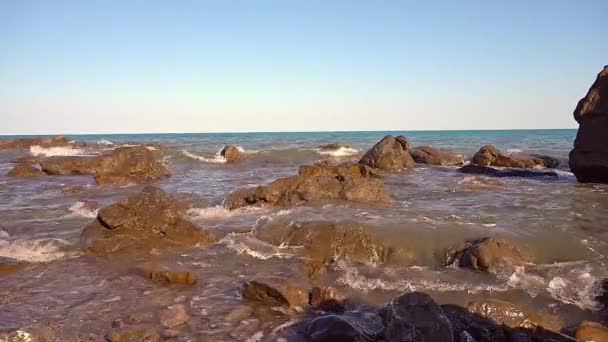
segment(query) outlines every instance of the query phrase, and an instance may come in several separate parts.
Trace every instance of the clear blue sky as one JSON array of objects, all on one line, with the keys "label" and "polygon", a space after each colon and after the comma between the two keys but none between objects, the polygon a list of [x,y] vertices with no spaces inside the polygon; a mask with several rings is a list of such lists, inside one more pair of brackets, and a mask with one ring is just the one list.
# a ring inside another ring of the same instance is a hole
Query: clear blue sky
[{"label": "clear blue sky", "polygon": [[576,127],[571,111],[608,60],[608,1],[314,1],[229,1],[54,1],[0,0],[0,134],[270,131],[552,128]]}]

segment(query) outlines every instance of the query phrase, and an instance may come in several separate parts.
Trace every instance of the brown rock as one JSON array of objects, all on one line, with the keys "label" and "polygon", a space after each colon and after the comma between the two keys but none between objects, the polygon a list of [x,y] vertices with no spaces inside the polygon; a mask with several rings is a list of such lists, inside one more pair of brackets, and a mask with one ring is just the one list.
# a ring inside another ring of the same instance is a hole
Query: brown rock
[{"label": "brown rock", "polygon": [[428,146],[420,146],[409,150],[410,153],[415,162],[419,163],[435,165],[450,166],[457,166],[463,164],[463,158],[456,155],[450,152],[436,148]]},{"label": "brown rock", "polygon": [[0,277],[13,273],[20,270],[24,268],[27,264],[20,262],[16,262],[12,260],[3,258],[0,258]]},{"label": "brown rock", "polygon": [[366,152],[359,162],[360,164],[386,171],[393,171],[412,168],[416,165],[409,152],[409,144],[405,136],[401,136],[395,137],[388,135]]},{"label": "brown rock", "polygon": [[156,262],[147,262],[137,266],[137,270],[146,277],[154,281],[171,284],[188,285],[192,285],[196,283],[198,279],[197,275],[191,270],[185,269],[184,267],[177,265],[169,265]]},{"label": "brown rock", "polygon": [[31,324],[12,332],[6,336],[0,336],[0,340],[4,342],[59,342],[62,340],[57,337],[56,329],[49,325],[43,324]]},{"label": "brown rock", "polygon": [[538,325],[553,331],[559,331],[562,327],[562,323],[559,318],[546,312],[535,311],[523,306],[500,300],[494,299],[487,299],[485,300],[472,302],[468,304],[467,308],[470,312],[491,320],[498,324],[504,324],[511,327],[526,327]]},{"label": "brown rock", "polygon": [[96,219],[84,229],[81,235],[81,239],[85,249],[89,252],[98,255],[106,255],[133,252],[146,252],[152,249],[191,246],[199,244],[207,244],[215,241],[214,235],[210,232],[200,228],[183,218],[184,210],[183,204],[156,187],[146,186],[141,193],[130,196],[127,200],[113,204],[100,210]]},{"label": "brown rock", "polygon": [[227,208],[232,209],[253,205],[262,206],[273,205],[286,206],[319,200],[346,200],[364,202],[376,202],[383,203],[389,201],[389,196],[385,193],[383,181],[366,166],[355,164],[343,164],[336,166],[312,166],[306,165],[301,167],[297,176],[277,179],[270,184],[253,188],[236,190],[227,197],[225,204]]},{"label": "brown rock", "polygon": [[251,306],[247,305],[239,305],[229,313],[226,315],[225,319],[226,321],[235,322],[239,322],[244,320],[252,316],[254,312],[254,310]]},{"label": "brown rock", "polygon": [[237,146],[231,145],[227,145],[221,150],[220,155],[229,163],[235,162],[243,158],[243,154],[242,153]]},{"label": "brown rock", "polygon": [[159,335],[157,331],[151,327],[141,326],[127,326],[129,327],[115,328],[107,333],[105,337],[108,342],[135,342],[133,341],[142,342],[160,342],[161,340]]},{"label": "brown rock", "polygon": [[183,324],[188,321],[190,317],[187,312],[186,308],[184,304],[175,304],[170,306],[160,314],[160,323],[166,328],[174,328],[179,326]]},{"label": "brown rock", "polygon": [[580,342],[590,342],[592,341],[597,342],[604,341],[608,341],[608,327],[607,327],[595,322],[584,321],[576,328],[575,335],[576,340]]},{"label": "brown rock", "polygon": [[579,182],[604,183],[608,183],[608,137],[605,132],[608,130],[608,64],[602,70],[584,98],[579,101],[574,113],[574,117],[579,124],[579,127],[573,149],[570,154],[569,164],[571,169]]},{"label": "brown rock", "polygon": [[313,309],[335,312],[342,312],[345,310],[344,299],[336,293],[335,289],[331,287],[313,287],[310,292],[309,299],[309,303]]},{"label": "brown rock", "polygon": [[525,256],[516,248],[504,242],[496,240],[493,238],[484,238],[479,240],[467,241],[465,247],[454,253],[449,262],[457,264],[458,266],[493,273],[503,267],[524,264],[527,260]]},{"label": "brown rock", "polygon": [[37,168],[33,166],[26,164],[16,164],[13,169],[9,171],[8,176],[13,177],[34,177],[47,176],[44,172]]},{"label": "brown rock", "polygon": [[334,151],[338,150],[342,148],[352,148],[352,145],[348,144],[336,143],[325,143],[319,145],[319,149],[322,151]]},{"label": "brown rock", "polygon": [[69,145],[69,141],[66,137],[62,136],[55,136],[57,137],[43,138],[14,139],[0,139],[0,149],[24,149],[29,148],[36,145],[44,147],[52,147],[65,146]]},{"label": "brown rock", "polygon": [[554,162],[545,158],[537,158],[525,155],[513,156],[508,156],[503,154],[495,147],[491,145],[485,145],[476,153],[471,161],[472,164],[487,166],[507,167],[524,168],[542,168],[554,166]]},{"label": "brown rock", "polygon": [[53,175],[87,174],[94,174],[99,167],[100,161],[100,157],[76,156],[57,156],[46,158],[40,161],[41,168],[46,174]]},{"label": "brown rock", "polygon": [[246,282],[243,286],[242,293],[243,299],[265,304],[271,306],[284,306],[293,308],[302,306],[308,304],[308,292],[295,286],[288,280],[281,278],[269,278],[267,279],[258,279]]},{"label": "brown rock", "polygon": [[39,163],[40,159],[40,158],[32,156],[24,156],[12,161],[12,163],[20,163],[31,164],[35,164]]},{"label": "brown rock", "polygon": [[315,260],[311,260],[303,263],[301,266],[302,269],[306,275],[310,280],[317,280],[327,273],[327,267],[323,261]]}]

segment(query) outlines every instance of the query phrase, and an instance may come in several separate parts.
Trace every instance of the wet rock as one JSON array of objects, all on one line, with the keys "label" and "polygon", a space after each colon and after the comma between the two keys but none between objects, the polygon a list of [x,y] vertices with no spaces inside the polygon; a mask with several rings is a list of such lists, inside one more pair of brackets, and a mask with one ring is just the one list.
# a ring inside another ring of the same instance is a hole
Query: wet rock
[{"label": "wet rock", "polygon": [[229,313],[226,315],[225,320],[228,321],[235,322],[239,322],[244,320],[252,316],[254,312],[254,310],[251,306],[247,305],[240,305],[234,309]]},{"label": "wet rock", "polygon": [[128,326],[130,327],[115,328],[108,332],[105,337],[108,342],[135,342],[133,341],[142,342],[160,342],[161,340],[158,332],[154,329],[150,327],[142,326]]},{"label": "wet rock", "polygon": [[456,305],[442,305],[442,309],[452,324],[454,341],[465,342],[469,342],[471,337],[475,342],[507,341],[507,335],[502,327],[491,320],[485,317],[470,312],[466,309]]},{"label": "wet rock", "polygon": [[608,279],[604,279],[599,281],[597,286],[599,287],[598,294],[596,300],[599,304],[600,308],[600,311],[604,314],[606,322],[608,322]]},{"label": "wet rock", "polygon": [[539,325],[551,330],[558,331],[562,328],[562,324],[558,318],[548,313],[529,309],[509,302],[495,299],[487,299],[485,300],[472,302],[468,304],[467,308],[470,312],[491,320],[499,324],[504,324],[511,327],[524,327],[532,325]]},{"label": "wet rock", "polygon": [[331,287],[314,287],[310,290],[309,297],[309,304],[313,309],[326,311],[333,312],[343,312],[345,308],[344,298],[338,295],[335,289]]},{"label": "wet rock", "polygon": [[62,156],[46,158],[40,162],[41,167],[44,172],[50,175],[94,174],[96,182],[101,185],[108,184],[144,183],[160,179],[169,175],[168,171],[165,166],[158,162],[154,157],[152,152],[144,146],[134,146],[132,147],[120,147],[115,149],[104,155],[91,157],[85,156]]},{"label": "wet rock", "polygon": [[492,167],[472,164],[468,164],[458,169],[459,172],[467,174],[473,174],[489,176],[494,177],[510,177],[533,178],[558,178],[558,174],[552,171],[542,171],[519,169],[497,169]]},{"label": "wet rock", "polygon": [[258,279],[246,282],[243,286],[242,291],[242,295],[243,299],[271,306],[282,306],[295,308],[308,304],[308,292],[295,286],[288,280],[281,278],[269,278],[267,279]]},{"label": "wet rock", "polygon": [[36,145],[44,147],[53,147],[66,146],[70,144],[69,140],[63,136],[55,136],[57,137],[43,138],[15,139],[0,139],[0,149],[22,149],[29,148]]},{"label": "wet rock", "polygon": [[40,158],[33,156],[24,156],[12,161],[12,163],[18,163],[31,164],[35,164],[39,163],[40,159]]},{"label": "wet rock", "polygon": [[13,177],[21,177],[25,178],[45,176],[47,175],[44,172],[37,168],[31,165],[27,164],[17,164],[9,171],[8,176]]},{"label": "wet rock", "polygon": [[579,101],[574,112],[574,118],[580,124],[574,144],[574,149],[571,151],[569,161],[570,168],[577,178],[578,182],[604,183],[608,183],[608,136],[605,134],[608,129],[608,64],[598,75],[595,81],[584,98]]},{"label": "wet rock", "polygon": [[305,262],[300,266],[302,270],[310,280],[317,280],[327,273],[327,267],[324,262],[325,261],[319,260],[311,260]]},{"label": "wet rock", "polygon": [[184,304],[175,304],[170,306],[160,314],[160,323],[166,328],[172,329],[181,325],[188,321],[190,317],[187,312],[186,308]]},{"label": "wet rock", "polygon": [[470,269],[493,273],[502,268],[516,265],[520,265],[527,262],[527,258],[516,248],[502,241],[497,240],[493,238],[481,238],[483,239],[468,241],[465,245],[465,247],[454,253],[448,262],[450,264],[455,264],[460,267],[470,268]]},{"label": "wet rock", "polygon": [[409,151],[409,144],[405,136],[401,136],[395,137],[388,135],[366,152],[359,162],[360,164],[386,171],[393,171],[413,168],[415,163]]},{"label": "wet rock", "polygon": [[229,163],[235,162],[243,158],[243,154],[239,149],[237,146],[231,145],[227,145],[221,150],[220,155]]},{"label": "wet rock", "polygon": [[404,294],[392,300],[380,311],[380,315],[386,328],[384,333],[386,340],[391,341],[407,342],[426,341],[442,341],[449,342],[454,340],[452,325],[449,319],[438,304],[428,295],[419,292],[413,292]]},{"label": "wet rock", "polygon": [[518,156],[511,156],[505,155],[495,147],[492,145],[485,145],[475,154],[471,161],[472,164],[487,166],[489,166],[523,168],[543,168],[548,167],[553,164],[541,158],[534,158],[534,157],[521,154]]},{"label": "wet rock", "polygon": [[163,191],[155,187],[147,186],[139,193],[131,196],[126,200],[111,205],[100,210],[95,220],[84,229],[81,235],[81,240],[85,249],[92,254],[103,256],[113,254],[150,251],[152,248],[159,249],[177,247],[193,246],[199,244],[205,245],[215,241],[215,237],[211,232],[201,229],[187,220],[183,216],[185,210],[184,205]]},{"label": "wet rock", "polygon": [[419,163],[435,165],[450,166],[456,166],[464,164],[463,158],[452,153],[447,151],[432,147],[428,146],[420,146],[410,149],[410,153],[415,162]]},{"label": "wet rock", "polygon": [[1,341],[6,342],[59,342],[62,340],[57,337],[57,333],[55,329],[49,325],[43,324],[33,324],[21,328],[8,334],[5,336],[0,335]]},{"label": "wet rock", "polygon": [[576,328],[575,335],[576,340],[582,342],[587,342],[596,341],[594,342],[603,341],[608,341],[608,327],[607,327],[595,322],[584,321]]},{"label": "wet rock", "polygon": [[305,334],[311,342],[359,342],[376,341],[380,340],[384,328],[382,320],[378,314],[374,312],[360,311],[351,311],[340,314],[330,314],[317,317],[311,320],[305,327]]},{"label": "wet rock", "polygon": [[196,283],[198,279],[197,275],[192,271],[178,265],[171,265],[154,262],[147,262],[142,264],[138,265],[137,270],[146,277],[154,281],[170,284],[188,285],[192,285]]},{"label": "wet rock", "polygon": [[354,164],[343,164],[336,166],[305,165],[301,167],[297,176],[277,179],[270,184],[253,188],[236,190],[226,198],[225,206],[230,209],[234,209],[246,206],[265,206],[272,205],[287,206],[299,204],[311,201],[326,200],[346,200],[364,202],[374,202],[381,203],[388,202],[389,198],[384,189],[384,183],[372,170],[362,165]]}]

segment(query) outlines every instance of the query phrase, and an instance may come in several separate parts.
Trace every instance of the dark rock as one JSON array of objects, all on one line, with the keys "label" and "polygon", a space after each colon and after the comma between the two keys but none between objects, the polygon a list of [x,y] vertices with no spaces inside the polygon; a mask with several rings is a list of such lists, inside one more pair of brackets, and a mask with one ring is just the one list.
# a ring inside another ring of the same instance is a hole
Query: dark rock
[{"label": "dark rock", "polygon": [[509,167],[520,168],[543,168],[551,166],[554,163],[541,158],[535,158],[527,155],[511,156],[504,155],[495,147],[491,145],[486,145],[481,148],[474,156],[470,163],[485,166]]},{"label": "dark rock", "polygon": [[608,64],[602,70],[584,98],[579,101],[574,113],[574,117],[579,124],[579,127],[574,145],[574,149],[571,151],[569,160],[570,168],[577,178],[578,182],[593,183],[608,183],[608,136],[606,132],[608,129]]},{"label": "dark rock", "polygon": [[271,306],[299,307],[308,304],[308,292],[294,285],[288,280],[281,278],[269,278],[267,279],[258,279],[246,282],[243,286],[242,291],[242,295],[243,299]]},{"label": "dark rock", "polygon": [[393,171],[397,170],[410,169],[414,167],[415,163],[409,151],[409,144],[405,136],[401,136],[395,137],[388,135],[366,152],[359,162],[360,164],[386,171]]},{"label": "dark rock", "polygon": [[[481,316],[470,312],[466,309],[456,305],[442,305],[442,309],[451,322],[453,330],[454,341],[467,341],[467,336],[463,333],[467,333],[474,341],[481,342],[498,342],[507,341],[506,333],[502,326],[498,325],[490,319]],[[464,340],[460,337],[464,335]]]},{"label": "dark rock", "polygon": [[382,336],[383,327],[382,319],[374,312],[356,311],[354,312],[346,312],[342,314],[331,314],[319,316],[311,320],[305,327],[305,333],[311,342],[356,342],[379,341]]},{"label": "dark rock", "polygon": [[236,190],[226,198],[225,206],[230,209],[234,209],[246,206],[266,206],[270,205],[289,206],[317,200],[346,200],[364,202],[374,202],[381,203],[388,202],[389,198],[384,189],[384,182],[366,166],[355,164],[342,164],[337,166],[312,166],[306,165],[301,167],[297,176],[278,179],[267,185],[252,188]]},{"label": "dark rock", "polygon": [[428,295],[420,292],[413,292],[404,294],[392,300],[380,311],[380,315],[386,328],[384,335],[387,341],[403,342],[434,341],[441,341],[450,342],[454,340],[452,325],[449,319],[438,304]]},{"label": "dark rock", "polygon": [[88,252],[98,255],[105,255],[121,253],[149,251],[153,248],[157,249],[166,248],[191,246],[199,244],[207,244],[215,241],[214,235],[210,232],[200,228],[183,218],[185,206],[158,188],[147,186],[141,193],[130,196],[127,200],[113,204],[100,210],[96,219],[83,230],[81,237],[84,247]]},{"label": "dark rock", "polygon": [[421,146],[410,149],[410,153],[413,158],[415,162],[419,163],[435,165],[450,166],[458,166],[464,164],[463,158],[452,153],[447,151],[432,147],[428,146]]},{"label": "dark rock", "polygon": [[13,177],[23,177],[25,178],[34,177],[47,176],[44,172],[37,168],[31,165],[25,164],[16,164],[13,169],[9,171],[8,176]]},{"label": "dark rock", "polygon": [[463,248],[454,253],[448,262],[450,264],[456,264],[457,266],[493,273],[502,268],[516,265],[520,265],[527,262],[527,258],[516,248],[504,242],[491,238],[481,238],[483,239],[468,241]]},{"label": "dark rock", "polygon": [[557,172],[549,171],[540,171],[520,169],[498,169],[487,166],[477,165],[473,164],[469,164],[462,167],[458,169],[459,172],[467,174],[472,174],[489,176],[494,177],[510,177],[533,178],[558,178]]},{"label": "dark rock", "polygon": [[577,341],[596,341],[594,342],[603,341],[608,341],[608,327],[607,327],[595,322],[583,321],[585,322],[580,323],[575,332],[575,337]]},{"label": "dark rock", "polygon": [[196,283],[198,279],[197,275],[193,271],[178,265],[169,265],[156,262],[147,262],[137,266],[137,270],[146,277],[154,281],[170,284],[188,285],[192,285]]},{"label": "dark rock", "polygon": [[231,145],[227,145],[221,150],[220,155],[229,163],[235,162],[243,158],[243,154],[242,153],[237,146]]},{"label": "dark rock", "polygon": [[43,138],[14,139],[0,139],[0,149],[24,149],[29,148],[36,145],[44,147],[53,147],[66,146],[70,144],[69,140],[63,136],[55,136],[57,137]]},{"label": "dark rock", "polygon": [[543,160],[544,162],[545,167],[550,168],[557,168],[560,164],[559,160],[556,158],[549,156],[544,155],[532,154],[531,157],[532,157]]}]

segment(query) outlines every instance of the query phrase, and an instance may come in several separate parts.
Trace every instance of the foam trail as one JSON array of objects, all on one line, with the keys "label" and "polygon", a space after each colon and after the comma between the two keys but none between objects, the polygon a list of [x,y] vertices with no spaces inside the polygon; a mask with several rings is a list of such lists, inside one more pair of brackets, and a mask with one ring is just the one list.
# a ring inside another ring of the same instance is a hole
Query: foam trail
[{"label": "foam trail", "polygon": [[97,141],[97,144],[102,145],[113,145],[115,144],[111,141],[104,139]]},{"label": "foam trail", "polygon": [[236,216],[241,216],[249,214],[256,214],[260,212],[266,210],[258,207],[247,207],[231,210],[221,206],[213,206],[215,207],[197,208],[192,208],[188,210],[188,214],[194,219],[217,219],[228,218]]},{"label": "foam trail", "polygon": [[66,240],[51,238],[46,238],[42,239],[35,239],[31,240],[25,239],[18,239],[12,241],[0,240],[0,257],[4,257],[21,261],[34,262],[46,262],[54,260],[75,257],[79,255],[79,252],[70,249],[71,245]]},{"label": "foam trail", "polygon": [[186,150],[182,150],[182,154],[189,158],[209,163],[222,164],[227,162],[227,160],[218,153],[218,154],[211,158],[207,158],[190,152]]},{"label": "foam trail", "polygon": [[38,145],[30,146],[30,154],[37,156],[43,156],[47,157],[54,156],[68,156],[83,155],[83,150],[71,147],[43,147]]},{"label": "foam trail", "polygon": [[262,241],[257,239],[250,234],[233,234],[235,233],[227,235],[218,242],[224,244],[228,250],[229,249],[239,254],[245,254],[258,259],[266,260],[272,258],[290,258],[294,256],[294,254],[288,251],[292,248],[286,247],[279,247]]}]

